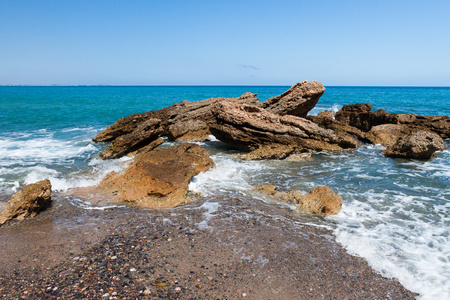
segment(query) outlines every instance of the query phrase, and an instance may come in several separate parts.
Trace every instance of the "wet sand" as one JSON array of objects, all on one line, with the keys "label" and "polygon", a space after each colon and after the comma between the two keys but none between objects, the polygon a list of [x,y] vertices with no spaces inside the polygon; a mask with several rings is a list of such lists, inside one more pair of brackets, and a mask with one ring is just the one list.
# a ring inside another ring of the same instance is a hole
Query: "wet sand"
[{"label": "wet sand", "polygon": [[58,195],[53,207],[31,220],[0,227],[0,299],[414,299],[414,294],[404,288],[395,280],[385,278],[373,271],[363,259],[349,255],[336,241],[328,230],[303,224],[308,221],[309,216],[299,216],[289,209],[249,198],[223,197],[203,199],[189,205],[167,210],[148,210],[126,207],[101,210],[88,210],[71,205],[65,197]]}]

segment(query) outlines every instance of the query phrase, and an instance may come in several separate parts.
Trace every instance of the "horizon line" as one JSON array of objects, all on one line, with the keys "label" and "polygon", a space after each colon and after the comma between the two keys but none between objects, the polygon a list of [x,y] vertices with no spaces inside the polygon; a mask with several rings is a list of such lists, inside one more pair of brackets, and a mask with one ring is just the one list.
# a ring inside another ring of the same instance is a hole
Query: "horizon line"
[{"label": "horizon line", "polygon": [[[68,85],[60,84],[39,85],[29,84],[7,84],[5,85],[0,85],[0,87],[282,87],[293,86],[291,85],[272,85],[260,84],[262,85],[254,84],[249,85],[229,84],[147,84],[95,84],[91,85],[85,84],[66,84]],[[413,85],[324,85],[324,87],[364,87],[368,88],[373,87],[385,87],[408,88],[450,88],[450,84],[449,86]]]}]

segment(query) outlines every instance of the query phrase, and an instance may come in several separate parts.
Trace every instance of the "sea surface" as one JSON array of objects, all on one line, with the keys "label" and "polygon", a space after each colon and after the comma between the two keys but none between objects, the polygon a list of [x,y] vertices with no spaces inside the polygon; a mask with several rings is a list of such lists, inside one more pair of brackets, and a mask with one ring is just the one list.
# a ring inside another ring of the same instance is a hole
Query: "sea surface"
[{"label": "sea surface", "polygon": [[[385,158],[381,153],[383,147],[376,145],[361,146],[357,151],[334,153],[318,153],[303,162],[267,161],[242,161],[232,157],[233,150],[213,138],[212,142],[202,143],[218,166],[198,176],[190,183],[190,188],[207,196],[218,195],[248,197],[248,188],[258,184],[272,184],[285,191],[295,189],[306,193],[313,187],[327,185],[343,196],[344,205],[340,213],[332,218],[309,217],[308,224],[329,228],[334,232],[337,241],[353,255],[364,257],[373,268],[385,276],[397,278],[408,290],[419,293],[421,299],[450,299],[450,141],[446,141],[446,149],[433,160],[423,161]],[[98,154],[107,146],[103,143],[97,144],[90,141],[96,134],[119,119],[136,112],[141,113],[162,108],[184,100],[193,101],[216,97],[236,97],[246,92],[257,93],[261,101],[284,92],[289,86],[110,86],[69,87],[0,87],[0,208],[9,197],[23,186],[47,178],[51,179],[53,190],[63,192],[74,187],[96,185],[109,171],[122,169],[125,159],[102,161],[97,159]],[[345,104],[369,102],[376,108],[395,113],[412,113],[426,115],[450,115],[450,88],[426,87],[328,87],[311,114],[316,114],[325,110],[337,111]],[[100,208],[75,200],[72,205],[82,206],[86,209]]]}]

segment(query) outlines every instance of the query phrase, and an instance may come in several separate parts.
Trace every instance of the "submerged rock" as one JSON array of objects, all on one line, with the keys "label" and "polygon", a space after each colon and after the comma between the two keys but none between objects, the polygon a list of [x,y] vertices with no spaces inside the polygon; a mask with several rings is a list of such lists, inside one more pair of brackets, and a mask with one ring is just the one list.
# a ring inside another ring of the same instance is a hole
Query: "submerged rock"
[{"label": "submerged rock", "polygon": [[31,184],[27,185],[20,191],[12,196],[10,200],[6,204],[6,208],[0,213],[0,225],[14,219],[18,220],[22,220],[26,218],[33,218],[35,215],[44,210],[51,205],[52,201],[51,192],[51,182],[47,179]]},{"label": "submerged rock", "polygon": [[198,145],[187,143],[165,148],[159,148],[136,156],[133,162],[121,173],[117,173],[113,172],[107,175],[97,187],[96,190],[101,193],[106,194],[121,202],[125,202],[137,206],[149,208],[168,208],[192,201],[188,196],[188,185],[191,178],[215,166],[207,151]]},{"label": "submerged rock", "polygon": [[302,117],[306,117],[309,111],[314,108],[318,101],[325,91],[325,87],[320,82],[314,81],[308,82],[305,80],[295,84],[288,90],[280,95],[270,98],[262,103],[263,108],[272,113],[280,115],[292,115]]},{"label": "submerged rock", "polygon": [[444,142],[442,138],[435,133],[430,132],[426,131],[420,131],[407,135],[397,140],[397,142],[382,152],[386,157],[399,158],[428,159],[429,159],[435,156],[435,151],[444,151]]},{"label": "submerged rock", "polygon": [[308,212],[313,214],[325,216],[334,215],[338,214],[341,209],[342,205],[342,197],[338,194],[333,191],[327,186],[318,186],[320,187],[313,188],[307,195],[301,196],[296,199],[298,202],[297,211],[302,212]]},{"label": "submerged rock", "polygon": [[257,185],[253,190],[258,193],[266,195],[270,201],[287,202],[297,205],[296,210],[299,212],[304,212],[324,216],[335,215],[340,212],[342,205],[342,197],[333,191],[327,186],[321,186],[312,189],[308,194],[304,195],[299,190],[291,190],[287,192],[279,192],[276,187],[272,185]]}]

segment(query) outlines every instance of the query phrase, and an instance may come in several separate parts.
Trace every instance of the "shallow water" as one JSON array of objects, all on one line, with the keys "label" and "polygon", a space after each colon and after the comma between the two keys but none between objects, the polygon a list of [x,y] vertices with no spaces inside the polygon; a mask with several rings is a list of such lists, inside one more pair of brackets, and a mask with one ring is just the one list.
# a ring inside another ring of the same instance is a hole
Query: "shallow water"
[{"label": "shallow water", "polygon": [[[362,146],[356,151],[337,153],[318,153],[301,162],[267,161],[242,161],[231,157],[234,151],[219,141],[200,143],[207,149],[218,167],[196,177],[189,188],[209,197],[220,196],[247,197],[251,187],[258,184],[272,184],[285,191],[295,189],[305,192],[316,186],[327,185],[343,196],[344,205],[341,213],[333,218],[303,217],[301,222],[331,229],[339,242],[351,253],[365,258],[372,267],[386,276],[398,278],[405,287],[421,294],[422,299],[450,298],[450,245],[449,241],[450,201],[450,143],[446,142],[446,150],[437,154],[438,158],[428,161],[417,161],[386,158],[380,154],[382,146]],[[245,92],[256,92],[262,100],[281,93],[289,87],[0,87],[0,201],[6,201],[10,195],[24,185],[46,178],[50,178],[54,190],[65,191],[69,188],[94,185],[111,170],[119,171],[126,165],[127,159],[104,161],[95,158],[106,145],[92,143],[91,139],[101,130],[118,119],[133,113],[157,109],[185,99],[198,100],[220,96],[238,96]],[[315,114],[326,109],[336,111],[344,104],[372,102],[375,109],[383,108],[390,112],[430,115],[449,115],[450,88],[379,88],[329,87],[312,113]],[[70,205],[88,210],[106,209],[71,197]],[[204,210],[212,216],[219,207],[206,202]],[[209,228],[207,216],[197,227]]]}]

